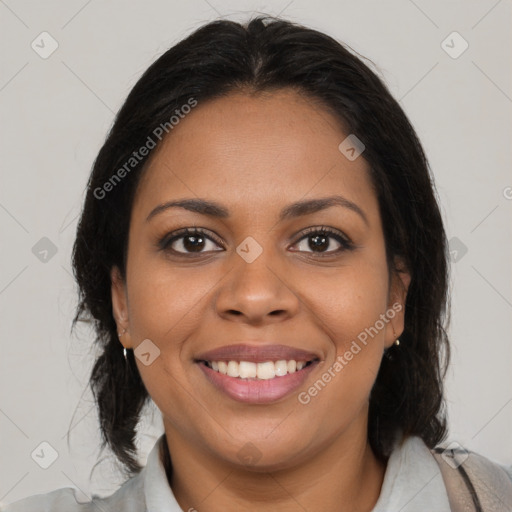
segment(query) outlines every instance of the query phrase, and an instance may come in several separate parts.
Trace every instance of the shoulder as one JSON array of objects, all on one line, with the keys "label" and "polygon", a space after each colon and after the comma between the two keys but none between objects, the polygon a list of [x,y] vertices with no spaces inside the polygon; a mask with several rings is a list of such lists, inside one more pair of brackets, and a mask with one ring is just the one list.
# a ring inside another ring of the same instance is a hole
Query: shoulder
[{"label": "shoulder", "polygon": [[143,510],[158,510],[181,511],[180,507],[176,501],[169,485],[161,457],[162,446],[165,441],[164,433],[155,443],[147,458],[147,462],[140,472],[128,480],[114,493],[108,497],[94,496],[86,503],[78,499],[75,490],[71,488],[64,488],[45,494],[40,494],[26,498],[4,507],[0,507],[0,512],[120,512],[139,512]]},{"label": "shoulder", "polygon": [[512,504],[512,466],[505,466],[475,452],[466,450],[455,441],[446,446],[440,446],[433,449],[432,453],[440,468],[451,503],[456,503],[479,510],[496,512],[501,511],[509,511]]},{"label": "shoulder", "polygon": [[372,512],[387,512],[391,511],[416,512],[431,510],[438,512],[449,512],[450,508],[447,494],[441,476],[439,467],[427,446],[419,436],[400,436],[396,438],[391,454],[388,459],[380,496]]},{"label": "shoulder", "polygon": [[0,507],[0,512],[98,512],[99,509],[103,512],[117,512],[121,510],[124,512],[139,512],[145,509],[145,504],[143,488],[143,479],[140,473],[125,482],[115,493],[108,497],[103,497],[93,496],[89,502],[78,501],[75,489],[71,488],[63,488],[44,494],[35,495],[22,499],[4,507]]},{"label": "shoulder", "polygon": [[401,510],[405,512],[416,512],[426,510],[453,511],[508,512],[512,511],[512,467],[501,465],[475,452],[465,450],[456,442],[430,449],[419,436],[404,436],[397,439],[388,462],[380,497],[373,512],[387,512],[391,510]]}]

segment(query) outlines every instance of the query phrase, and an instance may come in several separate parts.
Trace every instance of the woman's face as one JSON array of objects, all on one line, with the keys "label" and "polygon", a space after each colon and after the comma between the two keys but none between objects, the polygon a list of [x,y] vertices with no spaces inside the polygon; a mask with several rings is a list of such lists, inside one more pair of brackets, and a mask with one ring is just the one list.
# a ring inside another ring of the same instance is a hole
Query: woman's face
[{"label": "woman's face", "polygon": [[[389,275],[377,197],[371,185],[364,155],[354,159],[351,151],[342,153],[338,147],[348,135],[328,112],[289,89],[252,96],[241,92],[200,104],[178,124],[155,152],[137,191],[131,215],[126,279],[123,283],[112,271],[114,313],[120,329],[127,328],[122,344],[135,350],[137,365],[149,394],[162,412],[171,453],[184,447],[203,456],[235,464],[252,464],[255,469],[287,468],[328,448],[366,437],[369,395],[385,349],[402,333],[407,274]],[[170,201],[195,201],[184,207],[170,206]],[[198,229],[201,233],[181,234],[182,228]],[[203,201],[216,205],[193,208]]]}]

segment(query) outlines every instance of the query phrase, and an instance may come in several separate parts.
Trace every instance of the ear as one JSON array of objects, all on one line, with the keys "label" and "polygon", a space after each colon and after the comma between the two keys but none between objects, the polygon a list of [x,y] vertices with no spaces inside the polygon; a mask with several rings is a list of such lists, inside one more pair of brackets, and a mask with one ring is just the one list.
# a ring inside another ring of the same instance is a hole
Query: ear
[{"label": "ear", "polygon": [[395,257],[394,262],[394,267],[392,271],[388,303],[388,308],[386,314],[389,320],[386,330],[385,344],[386,348],[390,348],[404,331],[405,305],[408,290],[411,279],[411,275],[402,258]]},{"label": "ear", "polygon": [[127,299],[126,286],[118,267],[112,267],[110,275],[111,279],[111,294],[113,315],[116,321],[118,334],[120,334],[119,338],[122,345],[126,348],[132,348],[129,327],[128,302]]}]

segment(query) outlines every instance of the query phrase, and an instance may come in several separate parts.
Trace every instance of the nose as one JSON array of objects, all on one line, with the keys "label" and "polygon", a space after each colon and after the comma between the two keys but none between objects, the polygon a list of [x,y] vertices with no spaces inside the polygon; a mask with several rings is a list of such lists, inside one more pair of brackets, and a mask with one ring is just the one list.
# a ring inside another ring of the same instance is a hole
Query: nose
[{"label": "nose", "polygon": [[300,301],[293,289],[293,283],[288,282],[286,278],[284,263],[278,263],[270,250],[265,249],[255,260],[249,263],[236,253],[233,254],[234,266],[223,281],[216,295],[216,307],[218,315],[226,319],[256,325],[283,321],[297,314],[300,306]]}]

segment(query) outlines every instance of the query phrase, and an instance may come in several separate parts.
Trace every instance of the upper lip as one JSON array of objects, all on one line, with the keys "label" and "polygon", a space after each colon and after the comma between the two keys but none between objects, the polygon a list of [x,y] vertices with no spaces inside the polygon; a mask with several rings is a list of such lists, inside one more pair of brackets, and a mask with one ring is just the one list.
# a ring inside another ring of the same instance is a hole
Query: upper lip
[{"label": "upper lip", "polygon": [[202,353],[196,357],[196,361],[231,361],[229,360],[239,361],[260,362],[285,360],[308,361],[319,359],[318,355],[312,352],[283,345],[262,345],[240,344],[234,344],[221,347]]}]

